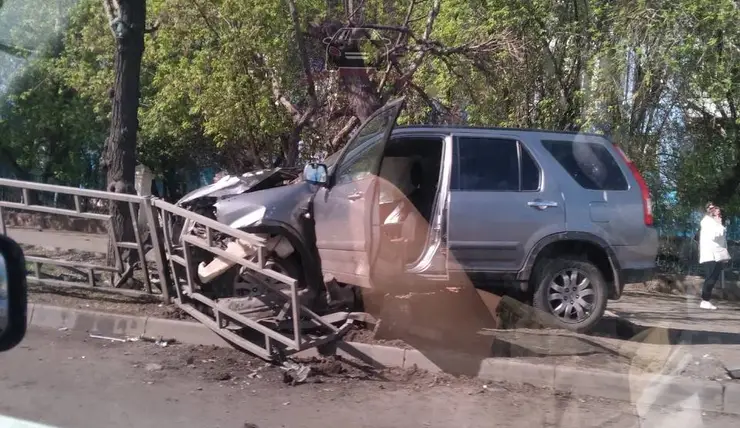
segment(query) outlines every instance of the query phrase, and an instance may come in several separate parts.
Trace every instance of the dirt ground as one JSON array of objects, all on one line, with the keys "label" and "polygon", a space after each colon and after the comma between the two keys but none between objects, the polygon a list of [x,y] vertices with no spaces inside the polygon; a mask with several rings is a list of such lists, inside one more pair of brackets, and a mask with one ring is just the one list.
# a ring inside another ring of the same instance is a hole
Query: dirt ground
[{"label": "dirt ground", "polygon": [[148,316],[189,321],[196,321],[174,305],[163,305],[157,296],[128,296],[103,289],[70,287],[60,287],[29,284],[28,302],[110,313],[141,316]]},{"label": "dirt ground", "polygon": [[[243,389],[262,382],[293,384],[292,380],[282,367],[268,363],[260,359],[231,348],[223,348],[212,346],[194,346],[175,344],[165,348],[145,343],[138,343],[134,346],[146,348],[147,359],[158,366],[150,368],[155,379],[161,365],[161,375],[165,376],[184,371],[189,375],[211,382],[221,382]],[[337,356],[296,360],[310,368],[310,372],[305,384],[344,384],[351,381],[385,382],[388,388],[408,388],[415,389],[436,386],[448,386],[481,388],[488,383],[477,379],[430,373],[417,368],[403,369],[394,368],[386,369],[377,369],[363,363],[347,360]],[[146,369],[146,364],[139,365]]]},{"label": "dirt ground", "polygon": [[[107,255],[95,252],[74,250],[68,250],[57,248],[47,248],[38,246],[21,244],[25,257],[31,256],[76,262],[99,266],[107,266]],[[65,281],[78,284],[82,286],[88,286],[88,271],[42,263],[39,267],[39,273],[42,278]],[[144,291],[145,272],[140,268],[136,268],[133,273],[132,278],[121,287],[125,288]],[[112,280],[112,274],[108,272],[96,271],[94,275],[97,286],[104,287],[109,287]],[[31,275],[36,276],[35,265],[27,261],[27,269]],[[150,274],[156,273],[156,266],[150,261],[148,265]]]}]

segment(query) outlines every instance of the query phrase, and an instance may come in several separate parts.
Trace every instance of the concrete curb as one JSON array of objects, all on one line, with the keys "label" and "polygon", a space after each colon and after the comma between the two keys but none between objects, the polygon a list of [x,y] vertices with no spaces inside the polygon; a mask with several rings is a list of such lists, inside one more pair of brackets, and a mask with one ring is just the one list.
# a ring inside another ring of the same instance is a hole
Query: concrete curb
[{"label": "concrete curb", "polygon": [[[418,368],[434,372],[445,372],[470,376],[487,380],[514,383],[526,383],[539,387],[552,388],[558,391],[635,403],[639,407],[682,405],[695,410],[740,414],[740,384],[661,375],[623,374],[555,365],[535,364],[503,358],[472,359],[468,356],[452,352],[431,352],[423,353],[417,350],[353,342],[339,342],[336,347],[335,354],[364,361],[376,367]],[[56,329],[65,328],[69,330],[109,336],[140,336],[172,338],[180,342],[193,345],[231,346],[208,328],[200,323],[141,316],[114,314],[37,304],[28,304],[28,322],[30,326]],[[320,355],[316,348],[297,353],[297,357],[312,357]],[[699,396],[699,400],[686,400],[693,395]]]}]

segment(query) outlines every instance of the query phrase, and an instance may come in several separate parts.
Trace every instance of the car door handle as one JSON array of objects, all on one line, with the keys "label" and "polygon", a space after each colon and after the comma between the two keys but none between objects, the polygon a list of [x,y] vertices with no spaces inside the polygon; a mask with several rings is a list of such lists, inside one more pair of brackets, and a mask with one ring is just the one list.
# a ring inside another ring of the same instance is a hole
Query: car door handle
[{"label": "car door handle", "polygon": [[528,206],[542,210],[544,210],[551,207],[557,207],[558,203],[554,201],[549,201],[539,200],[540,199],[528,202]]},{"label": "car door handle", "polygon": [[354,201],[359,199],[363,196],[363,192],[359,191],[356,192],[351,194],[347,196],[347,199],[351,200],[349,201]]}]

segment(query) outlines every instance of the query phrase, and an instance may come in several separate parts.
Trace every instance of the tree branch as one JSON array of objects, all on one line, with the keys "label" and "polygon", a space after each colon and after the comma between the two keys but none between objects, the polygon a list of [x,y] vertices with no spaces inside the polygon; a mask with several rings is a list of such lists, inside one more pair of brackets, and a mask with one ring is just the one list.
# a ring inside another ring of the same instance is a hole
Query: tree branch
[{"label": "tree branch", "polygon": [[[418,85],[412,82],[409,82],[409,87],[415,91],[427,104],[431,108],[436,111],[443,114],[448,114],[451,109],[438,100],[434,99],[427,94],[425,90]],[[441,107],[442,109],[438,108]]]},{"label": "tree branch", "polygon": [[203,20],[207,27],[215,36],[216,40],[220,40],[220,34],[206,14],[202,7],[197,0],[192,0],[199,14]]},{"label": "tree branch", "polygon": [[332,150],[336,151],[337,147],[354,129],[359,123],[359,119],[355,116],[352,116],[348,121],[332,139],[330,143]]},{"label": "tree branch", "polygon": [[[317,108],[318,104],[316,93],[315,84],[311,67],[306,48],[305,42],[301,28],[300,21],[296,5],[294,0],[287,0],[295,34],[295,38],[303,70],[307,83],[307,91],[309,98],[310,107],[306,113],[313,111]],[[300,122],[305,123],[306,118],[302,118]]]},{"label": "tree branch", "polygon": [[115,40],[118,36],[114,28],[119,19],[119,15],[120,7],[116,0],[103,0],[103,6],[107,16],[108,20],[109,28],[113,35]]},{"label": "tree branch", "polygon": [[28,57],[35,52],[34,51],[21,47],[9,45],[4,43],[0,42],[0,52],[8,54],[14,56],[24,58]]},{"label": "tree branch", "polygon": [[378,85],[378,95],[382,97],[382,92],[389,76],[392,65],[391,56],[398,48],[404,36],[410,34],[408,27],[416,2],[415,0],[410,0],[406,15],[404,21],[403,26],[399,28],[399,33],[393,46],[386,54],[388,59],[388,63],[385,72]]},{"label": "tree branch", "polygon": [[278,103],[282,105],[289,113],[293,119],[294,123],[297,123],[300,119],[301,114],[299,110],[283,95],[280,89],[280,85],[278,80],[274,73],[271,73],[272,89],[273,95]]},{"label": "tree branch", "polygon": [[737,109],[731,93],[728,91],[727,95],[728,105],[730,110],[731,118],[733,122],[736,122],[738,118],[737,113]]},{"label": "tree branch", "polygon": [[[413,32],[409,29],[408,25],[410,21],[410,17],[407,13],[407,17],[404,22],[403,26],[394,26],[375,24],[366,24],[364,23],[357,26],[365,29],[369,29],[383,31],[393,31],[401,33],[413,37]],[[413,10],[415,3],[411,0],[409,10]]]},{"label": "tree branch", "polygon": [[[426,49],[422,49],[417,54],[408,70],[399,77],[394,84],[393,93],[399,93],[410,79],[411,79],[417,70],[421,65],[428,51]],[[439,13],[441,4],[441,0],[433,0],[432,6],[428,14],[424,32],[422,36],[421,43],[426,44],[430,39],[435,20]]]}]

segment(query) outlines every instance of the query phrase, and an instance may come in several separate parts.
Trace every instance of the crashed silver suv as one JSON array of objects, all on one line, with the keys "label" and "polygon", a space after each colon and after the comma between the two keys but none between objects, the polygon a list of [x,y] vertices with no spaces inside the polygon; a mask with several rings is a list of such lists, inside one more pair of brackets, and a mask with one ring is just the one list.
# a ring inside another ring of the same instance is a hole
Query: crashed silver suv
[{"label": "crashed silver suv", "polygon": [[[241,184],[252,177],[230,177],[231,184],[189,199],[182,205],[206,198],[207,215],[229,226],[268,237],[272,267],[298,279],[310,307],[326,306],[324,295],[337,296],[328,284],[351,290],[380,288],[383,292],[450,283],[463,274],[478,287],[507,284],[528,291],[534,306],[560,327],[576,331],[590,330],[602,317],[609,299],[618,299],[626,283],[645,280],[654,268],[658,245],[648,189],[638,170],[617,147],[600,135],[531,130],[428,126],[394,127],[404,101],[396,99],[371,116],[331,164],[311,164],[305,167],[302,180],[286,179],[272,187],[254,191]],[[197,270],[204,287],[212,283],[214,297],[240,295],[238,289],[250,289],[251,283],[234,268],[203,259]],[[253,306],[241,305],[242,311],[267,316],[274,310],[265,299],[252,299]],[[352,306],[359,303],[356,292],[348,292],[338,305]],[[279,169],[259,172],[268,178],[278,173]],[[194,233],[185,226],[184,233]]]}]

